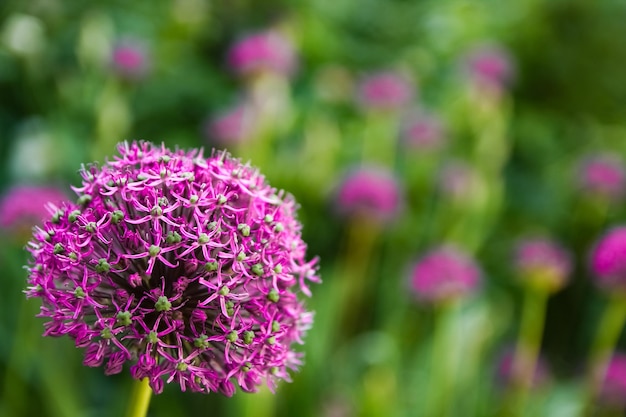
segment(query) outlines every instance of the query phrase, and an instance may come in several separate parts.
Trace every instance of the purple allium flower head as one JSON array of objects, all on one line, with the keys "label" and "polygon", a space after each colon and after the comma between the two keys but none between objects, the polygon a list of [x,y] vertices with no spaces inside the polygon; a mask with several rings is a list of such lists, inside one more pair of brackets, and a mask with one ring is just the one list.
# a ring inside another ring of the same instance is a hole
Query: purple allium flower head
[{"label": "purple allium flower head", "polygon": [[392,71],[383,71],[370,75],[361,81],[357,89],[357,98],[358,102],[363,108],[379,110],[397,110],[401,109],[409,104],[413,98],[414,94],[414,85],[406,77],[399,73]]},{"label": "purple allium flower head", "polygon": [[620,158],[615,155],[609,154],[596,155],[588,156],[581,162],[578,173],[578,179],[581,188],[587,192],[607,198],[615,200],[619,199],[624,196],[626,189],[626,168]]},{"label": "purple allium flower head", "polygon": [[23,185],[18,185],[8,190],[0,199],[0,228],[7,229],[21,229],[26,227],[30,229],[32,225],[42,223],[48,216],[47,204],[57,204],[67,199],[67,196],[57,188],[45,186]]},{"label": "purple allium flower head", "polygon": [[492,89],[499,90],[505,89],[513,80],[514,72],[514,67],[512,59],[508,51],[501,46],[495,45],[481,45],[471,50],[468,54],[466,60],[466,69],[472,81],[477,85]]},{"label": "purple allium flower head", "polygon": [[600,394],[600,398],[602,402],[613,407],[624,408],[626,407],[626,354],[618,352],[615,352],[609,362]]},{"label": "purple allium flower head", "polygon": [[78,347],[85,349],[84,365],[94,367],[104,365],[106,374],[120,373],[125,362],[133,363],[129,370],[135,379],[147,378],[156,394],[162,391],[164,383],[177,382],[181,388],[199,392],[218,391],[231,396],[237,385],[245,391],[254,391],[264,380],[272,389],[278,379],[290,380],[288,371],[301,365],[301,355],[292,349],[293,343],[299,343],[312,322],[312,315],[298,298],[300,292],[310,295],[307,282],[317,282],[316,261],[305,261],[306,246],[300,235],[301,224],[295,218],[296,205],[292,197],[269,186],[258,172],[221,151],[204,158],[201,150],[173,151],[144,142],[119,145],[119,155],[101,167],[90,165],[82,169],[83,185],[76,188],[78,203],[66,202],[54,208],[51,219],[41,228],[36,228],[29,246],[33,259],[29,269],[27,296],[42,298],[40,317],[47,318],[44,335],[53,336],[69,335]]},{"label": "purple allium flower head", "polygon": [[438,187],[442,194],[454,200],[463,201],[472,193],[475,192],[477,185],[477,175],[473,167],[464,161],[458,160],[450,160],[445,163],[438,174]]},{"label": "purple allium flower head", "polygon": [[[503,352],[499,358],[497,369],[497,378],[503,383],[507,385],[515,383],[519,376],[515,375],[513,367],[515,349],[509,348]],[[548,381],[551,373],[549,365],[544,356],[540,354],[537,360],[534,373],[532,379],[532,385],[535,387],[539,387]]]},{"label": "purple allium flower head", "polygon": [[228,63],[235,72],[240,75],[251,75],[262,72],[268,72],[288,76],[295,72],[297,65],[297,60],[294,48],[290,41],[276,31],[264,31],[266,32],[255,33],[243,38],[233,45],[228,54]]},{"label": "purple allium flower head", "polygon": [[115,72],[123,78],[135,80],[143,78],[149,72],[150,62],[146,48],[137,41],[124,40],[114,47],[111,57],[111,64]]},{"label": "purple allium flower head", "polygon": [[413,291],[420,300],[432,302],[443,302],[467,295],[474,292],[480,284],[481,278],[481,271],[473,259],[459,249],[451,246],[443,246],[434,249],[424,255],[412,268],[410,278]]},{"label": "purple allium flower head", "polygon": [[335,196],[335,205],[340,214],[347,216],[362,216],[380,222],[391,221],[400,211],[402,203],[402,195],[399,183],[392,173],[386,169],[378,167],[361,167],[350,172],[341,183]]},{"label": "purple allium flower head", "polygon": [[256,116],[255,111],[251,105],[244,103],[219,114],[207,121],[204,127],[205,135],[213,142],[221,146],[225,146],[242,143],[251,138]]},{"label": "purple allium flower head", "polygon": [[445,141],[445,129],[443,123],[437,116],[421,113],[412,114],[405,120],[401,134],[401,138],[406,147],[423,151],[440,149]]},{"label": "purple allium flower head", "polygon": [[561,288],[566,284],[572,269],[572,260],[569,252],[556,242],[550,239],[541,237],[523,239],[517,242],[514,255],[514,262],[517,272],[522,280],[532,286],[552,292]]},{"label": "purple allium flower head", "polygon": [[597,283],[602,289],[611,290],[626,291],[626,225],[614,228],[606,233],[596,244],[591,255],[591,269],[597,279]]}]

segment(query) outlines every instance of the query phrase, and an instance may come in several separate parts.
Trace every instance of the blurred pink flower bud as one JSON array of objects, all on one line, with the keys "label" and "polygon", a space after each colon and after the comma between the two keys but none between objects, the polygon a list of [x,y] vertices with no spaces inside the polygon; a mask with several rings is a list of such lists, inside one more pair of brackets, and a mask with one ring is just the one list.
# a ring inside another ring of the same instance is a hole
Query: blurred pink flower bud
[{"label": "blurred pink flower bud", "polygon": [[612,229],[599,239],[592,252],[591,259],[591,267],[592,271],[596,277],[598,285],[602,288],[607,290],[626,291],[626,226],[621,226]]},{"label": "blurred pink flower bud", "polygon": [[604,404],[621,409],[626,407],[626,354],[618,352],[615,352],[609,363],[607,368],[603,385],[600,394],[600,399]]},{"label": "blurred pink flower bud", "polygon": [[366,109],[385,110],[399,110],[408,105],[414,97],[414,86],[409,79],[399,73],[392,71],[384,71],[370,75],[361,81],[357,90],[357,99],[360,106]]},{"label": "blurred pink flower bud", "polygon": [[477,183],[477,177],[473,168],[465,162],[458,160],[447,161],[439,173],[438,186],[441,193],[450,199],[463,201],[467,197],[476,189]]},{"label": "blurred pink flower bud", "polygon": [[[497,378],[506,385],[514,384],[519,377],[516,376],[513,369],[514,357],[515,350],[513,348],[509,348],[500,356],[497,369]],[[550,375],[550,368],[546,360],[543,356],[539,355],[536,364],[534,374],[532,380],[532,387],[538,387],[548,382]]]},{"label": "blurred pink flower bud", "polygon": [[145,46],[136,41],[126,40],[120,42],[113,50],[111,58],[111,63],[114,70],[117,74],[123,78],[136,80],[145,77],[149,71],[150,63],[147,51]]},{"label": "blurred pink flower bud", "polygon": [[238,144],[245,142],[251,138],[253,134],[256,116],[253,108],[249,104],[243,103],[220,113],[209,119],[204,126],[204,135],[211,141],[218,145],[226,147]]},{"label": "blurred pink flower bud", "polygon": [[261,72],[267,72],[274,73],[285,76],[289,76],[295,72],[297,65],[297,60],[294,48],[290,41],[277,32],[273,31],[266,31],[253,34],[243,38],[236,42],[229,51],[227,60],[232,69],[239,75],[250,75]]},{"label": "blurred pink flower bud", "polygon": [[336,206],[340,213],[347,216],[356,216],[360,215],[377,221],[384,222],[392,220],[399,213],[402,202],[402,195],[398,181],[389,170],[377,167],[362,167],[349,173],[340,185],[336,197]]},{"label": "blurred pink flower bud", "polygon": [[567,283],[572,267],[572,262],[570,254],[562,247],[557,243],[547,238],[538,237],[519,240],[515,248],[514,259],[514,264],[521,279],[530,285],[551,292],[559,290]]},{"label": "blurred pink flower bud", "polygon": [[506,89],[513,79],[514,75],[514,67],[512,58],[509,52],[501,46],[497,45],[480,45],[468,52],[466,59],[466,70],[472,82],[479,87],[483,87],[498,91]]},{"label": "blurred pink flower bud", "polygon": [[441,120],[437,116],[421,113],[411,115],[405,120],[401,134],[401,139],[407,148],[425,151],[441,149],[445,142],[445,129]]},{"label": "blurred pink flower bud", "polygon": [[584,191],[610,199],[619,199],[623,196],[626,189],[626,168],[623,163],[617,155],[609,154],[595,155],[586,157],[581,163],[579,167],[578,177],[579,185]]},{"label": "blurred pink flower bud", "polygon": [[434,249],[427,253],[416,263],[411,272],[411,286],[418,299],[430,302],[443,302],[466,296],[474,292],[480,284],[481,278],[481,271],[473,259],[459,249],[449,246],[445,246]]},{"label": "blurred pink flower bud", "polygon": [[19,185],[10,189],[4,194],[0,200],[0,228],[18,230],[27,228],[29,231],[34,226],[41,223],[50,216],[46,206],[50,203],[57,204],[63,201],[67,200],[67,196],[61,191],[53,187],[26,185]]}]

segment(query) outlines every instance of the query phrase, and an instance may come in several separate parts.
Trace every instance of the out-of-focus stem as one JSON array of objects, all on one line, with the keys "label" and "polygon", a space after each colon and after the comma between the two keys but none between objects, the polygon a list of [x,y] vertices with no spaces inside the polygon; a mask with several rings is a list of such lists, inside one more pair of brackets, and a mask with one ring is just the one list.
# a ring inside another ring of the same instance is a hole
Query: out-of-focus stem
[{"label": "out-of-focus stem", "polygon": [[364,125],[365,128],[362,134],[362,163],[372,163],[391,168],[395,165],[398,128],[398,115],[391,113],[372,113],[368,115]]},{"label": "out-of-focus stem", "polygon": [[432,416],[448,416],[450,411],[449,407],[454,395],[454,385],[452,380],[451,359],[451,350],[449,334],[450,327],[458,301],[456,300],[451,300],[437,305],[435,311],[434,330],[430,364],[432,375],[432,380],[429,398],[431,402],[427,415]]},{"label": "out-of-focus stem", "polygon": [[372,286],[370,270],[374,255],[373,251],[380,229],[366,220],[357,216],[350,221],[347,230],[347,241],[342,262],[343,264],[341,278],[344,282],[342,294],[342,299],[344,307],[343,316],[343,326],[345,330],[352,329],[360,315],[368,288]]},{"label": "out-of-focus stem", "polygon": [[592,411],[592,406],[602,386],[611,356],[626,321],[626,296],[619,294],[611,297],[607,306],[601,318],[597,334],[591,347],[589,369],[587,379],[587,394],[586,411],[589,416]]},{"label": "out-of-focus stem", "polygon": [[28,307],[26,298],[21,299],[17,320],[17,325],[13,342],[8,358],[4,378],[3,391],[0,397],[2,404],[17,415],[20,415],[22,408],[25,403],[25,388],[21,378],[16,381],[15,374],[19,368],[24,362],[24,353],[23,346],[30,346],[30,334],[32,334],[27,317],[30,317],[30,312]]},{"label": "out-of-focus stem", "polygon": [[528,285],[525,289],[522,310],[522,314],[518,339],[514,355],[512,367],[513,389],[512,398],[512,410],[519,415],[523,414],[529,392],[532,386],[536,371],[538,357],[540,350],[545,321],[546,310],[549,292],[545,291],[541,291]]},{"label": "out-of-focus stem", "polygon": [[126,416],[129,417],[146,417],[152,393],[148,378],[144,378],[139,381],[134,381],[134,387],[130,402]]}]

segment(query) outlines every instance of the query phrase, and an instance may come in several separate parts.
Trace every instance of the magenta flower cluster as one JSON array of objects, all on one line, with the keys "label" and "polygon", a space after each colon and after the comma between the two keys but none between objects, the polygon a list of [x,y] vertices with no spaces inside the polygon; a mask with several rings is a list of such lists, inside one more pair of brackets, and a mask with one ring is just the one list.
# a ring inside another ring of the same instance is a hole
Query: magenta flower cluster
[{"label": "magenta flower cluster", "polygon": [[409,104],[413,98],[415,88],[412,82],[408,78],[401,74],[391,70],[374,73],[368,76],[362,80],[358,87],[357,96],[357,101],[364,109],[374,110],[397,111]]},{"label": "magenta flower cluster", "polygon": [[508,51],[503,47],[499,45],[481,45],[476,47],[468,53],[467,62],[467,70],[472,80],[480,86],[501,90],[507,87],[511,82],[514,77],[514,66],[512,58]]},{"label": "magenta flower cluster", "polygon": [[476,291],[481,281],[481,270],[474,260],[464,252],[454,246],[441,246],[433,249],[427,253],[413,266],[410,276],[410,283],[417,298],[424,301],[436,303],[449,301],[466,296]]},{"label": "magenta flower cluster", "polygon": [[246,76],[262,72],[267,72],[285,76],[288,76],[295,72],[297,65],[297,58],[295,49],[289,40],[278,32],[269,30],[263,32],[255,33],[243,38],[234,44],[228,54],[228,63],[236,73]]},{"label": "magenta flower cluster", "polygon": [[250,104],[242,103],[211,118],[207,122],[204,128],[206,136],[218,145],[223,146],[231,146],[245,142],[253,137],[253,133],[256,119],[257,118],[255,108]]},{"label": "magenta flower cluster", "polygon": [[114,47],[111,57],[111,63],[114,70],[120,77],[132,80],[138,80],[143,78],[148,74],[150,67],[150,60],[148,54],[147,49],[137,41],[131,40],[124,40]]},{"label": "magenta flower cluster", "polygon": [[581,161],[578,174],[578,181],[582,190],[588,193],[613,200],[618,200],[622,198],[626,191],[626,168],[620,158],[614,154],[598,154],[588,156]]},{"label": "magenta flower cluster", "polygon": [[78,203],[66,202],[57,207],[43,227],[36,228],[29,249],[33,257],[29,270],[27,296],[42,299],[40,316],[48,319],[44,334],[50,336],[71,336],[77,347],[85,349],[84,364],[95,368],[104,364],[106,374],[120,373],[127,362],[135,379],[148,378],[154,392],[161,393],[165,383],[175,382],[184,390],[233,394],[238,386],[245,391],[255,391],[264,381],[272,389],[278,380],[290,380],[289,370],[301,365],[301,354],[293,350],[294,343],[300,343],[313,318],[299,298],[300,292],[310,296],[309,282],[319,282],[315,260],[305,260],[306,245],[301,238],[301,225],[295,218],[296,204],[292,197],[269,186],[258,172],[221,151],[204,158],[202,151],[173,151],[144,142],[119,145],[119,156],[101,166],[91,165],[82,168],[83,185],[76,188]]},{"label": "magenta flower cluster", "polygon": [[56,188],[47,186],[27,185],[18,185],[8,190],[0,199],[0,228],[13,229],[19,229],[23,227],[31,228],[33,223],[42,223],[48,216],[48,211],[46,207],[47,203],[59,203],[67,199],[64,193],[60,190]]},{"label": "magenta flower cluster", "polygon": [[591,255],[591,269],[597,279],[597,284],[605,290],[622,292],[626,291],[626,226],[620,226],[612,229],[599,239],[594,248]]},{"label": "magenta flower cluster", "polygon": [[626,354],[619,352],[615,352],[609,362],[607,368],[600,395],[600,400],[604,403],[615,407],[624,408],[626,407]]},{"label": "magenta flower cluster", "polygon": [[403,124],[401,138],[405,146],[409,149],[424,151],[432,151],[441,148],[445,142],[446,136],[445,128],[443,122],[436,115],[422,114],[411,114]]},{"label": "magenta flower cluster", "polygon": [[542,237],[536,237],[523,239],[517,242],[514,257],[514,263],[518,273],[523,282],[535,287],[544,289],[548,291],[555,291],[563,287],[567,282],[572,269],[572,261],[570,253],[556,242],[548,238]]},{"label": "magenta flower cluster", "polygon": [[392,172],[385,168],[370,166],[363,166],[350,172],[343,180],[338,189],[336,197],[336,207],[340,214],[349,217],[363,218],[381,223],[388,222],[394,219],[401,209],[403,198],[400,185]]}]

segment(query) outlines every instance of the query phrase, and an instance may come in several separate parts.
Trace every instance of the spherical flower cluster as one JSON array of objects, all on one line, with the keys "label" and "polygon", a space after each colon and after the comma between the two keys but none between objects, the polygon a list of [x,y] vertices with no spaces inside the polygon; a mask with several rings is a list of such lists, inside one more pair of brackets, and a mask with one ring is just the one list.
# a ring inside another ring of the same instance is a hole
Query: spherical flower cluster
[{"label": "spherical flower cluster", "polygon": [[[497,371],[497,378],[506,385],[515,384],[519,378],[519,377],[514,370],[514,362],[515,350],[512,348],[507,348],[501,355],[498,362]],[[550,378],[550,368],[548,363],[543,355],[539,354],[535,366],[535,370],[532,377],[532,387],[538,387],[546,383]]]},{"label": "spherical flower cluster", "polygon": [[349,173],[344,179],[340,185],[335,197],[336,208],[341,215],[352,217],[361,216],[379,222],[388,222],[395,218],[401,209],[402,201],[402,195],[399,183],[391,172],[383,168],[375,167],[361,167]]},{"label": "spherical flower cluster", "polygon": [[242,143],[251,138],[253,133],[256,115],[253,107],[248,104],[244,103],[217,115],[209,120],[205,125],[205,133],[209,140],[221,146],[229,146]]},{"label": "spherical flower cluster", "polygon": [[442,121],[434,115],[421,114],[412,114],[404,123],[401,139],[407,148],[424,151],[435,150],[441,148],[445,141],[445,130]]},{"label": "spherical flower cluster", "polygon": [[290,380],[288,370],[300,366],[302,356],[291,348],[312,324],[312,316],[298,297],[300,292],[310,296],[308,282],[317,282],[316,261],[305,261],[306,246],[300,236],[301,225],[294,216],[296,207],[293,198],[269,186],[258,172],[219,151],[205,158],[201,151],[173,151],[144,142],[119,145],[119,156],[99,167],[91,165],[82,169],[83,185],[76,188],[78,203],[66,202],[54,208],[51,219],[41,228],[36,228],[29,248],[33,258],[29,270],[28,296],[42,298],[40,317],[47,318],[44,336],[71,336],[77,347],[85,348],[84,365],[95,367],[104,364],[106,374],[120,373],[125,363],[131,363],[130,372],[135,379],[147,378],[153,390],[160,394],[165,383],[176,382],[184,390],[233,394],[237,385],[245,391],[254,391],[264,380],[272,389],[278,379]]},{"label": "spherical flower cluster", "polygon": [[618,408],[626,408],[626,354],[617,352],[615,352],[608,364],[604,380],[600,394],[600,398],[603,403]]},{"label": "spherical flower cluster", "polygon": [[141,79],[148,73],[150,65],[150,61],[145,47],[137,42],[126,40],[118,44],[113,50],[111,57],[111,64],[114,70],[120,77],[133,80]]},{"label": "spherical flower cluster", "polygon": [[566,283],[572,270],[572,260],[570,254],[562,247],[557,243],[547,238],[529,238],[520,240],[515,247],[514,262],[518,274],[523,281],[529,285],[552,292],[562,288]]},{"label": "spherical flower cluster", "polygon": [[491,45],[482,45],[475,48],[468,53],[466,64],[466,69],[472,81],[478,86],[496,90],[502,90],[512,81],[514,74],[514,67],[510,53],[501,46]]},{"label": "spherical flower cluster", "polygon": [[414,97],[414,86],[405,76],[393,71],[383,71],[371,75],[362,80],[358,86],[357,91],[357,100],[361,107],[366,109],[381,110],[399,110],[408,105]]},{"label": "spherical flower cluster", "polygon": [[596,155],[586,157],[581,163],[578,172],[578,181],[581,189],[591,194],[601,196],[608,199],[617,200],[623,197],[626,190],[626,168],[623,163],[616,155],[606,154]]},{"label": "spherical flower cluster", "polygon": [[601,238],[597,243],[591,254],[591,269],[597,279],[597,284],[602,288],[607,290],[626,291],[626,226],[621,226],[612,229]]},{"label": "spherical flower cluster", "polygon": [[288,76],[295,72],[297,65],[297,60],[295,51],[293,45],[286,38],[276,31],[266,31],[247,36],[235,43],[230,50],[228,54],[228,62],[231,67],[237,74],[247,76],[265,72]]},{"label": "spherical flower cluster", "polygon": [[459,249],[451,246],[442,246],[434,249],[427,253],[413,266],[410,276],[411,286],[418,299],[435,303],[450,301],[473,293],[479,285],[481,280],[481,271],[473,259]]},{"label": "spherical flower cluster", "polygon": [[479,185],[476,170],[466,162],[458,160],[450,160],[445,163],[438,174],[438,190],[445,196],[450,199],[464,203],[473,194],[475,194]]},{"label": "spherical flower cluster", "polygon": [[42,223],[48,216],[47,203],[57,204],[67,199],[66,195],[58,189],[53,187],[29,185],[18,185],[10,189],[4,194],[0,200],[0,228],[16,230],[26,228],[31,229],[32,225]]}]

